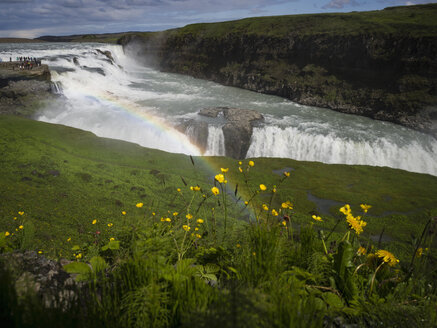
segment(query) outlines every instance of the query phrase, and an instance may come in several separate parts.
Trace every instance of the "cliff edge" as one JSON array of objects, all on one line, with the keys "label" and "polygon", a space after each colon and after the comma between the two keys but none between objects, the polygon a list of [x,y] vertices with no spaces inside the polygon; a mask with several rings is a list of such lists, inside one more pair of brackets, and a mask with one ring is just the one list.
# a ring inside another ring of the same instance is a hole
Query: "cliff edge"
[{"label": "cliff edge", "polygon": [[329,108],[341,112],[366,116],[371,118],[393,122],[437,136],[437,21],[437,4],[387,8],[380,11],[250,18],[231,22],[189,25],[183,28],[153,33],[134,33],[118,39],[127,53],[139,59],[146,65],[152,66],[164,71],[180,73],[258,92],[281,96],[302,104]]},{"label": "cliff edge", "polygon": [[23,116],[28,117],[32,117],[41,106],[49,100],[54,98],[51,88],[51,77],[49,69],[47,65],[35,66],[30,69],[20,68],[20,62],[4,62],[0,64],[0,114],[6,114]]}]

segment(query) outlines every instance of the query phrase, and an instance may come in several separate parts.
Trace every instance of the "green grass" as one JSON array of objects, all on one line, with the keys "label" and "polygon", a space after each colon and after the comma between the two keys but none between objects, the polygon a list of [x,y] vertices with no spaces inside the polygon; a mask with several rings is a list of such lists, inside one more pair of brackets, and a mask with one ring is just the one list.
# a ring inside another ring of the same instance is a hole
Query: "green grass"
[{"label": "green grass", "polygon": [[274,36],[304,36],[322,34],[342,36],[346,35],[369,34],[374,33],[397,34],[408,36],[434,36],[437,32],[437,22],[435,18],[437,14],[437,5],[433,4],[426,5],[394,7],[378,11],[342,13],[293,15],[250,18],[240,20],[217,23],[191,24],[180,29],[169,30],[169,33],[179,35],[190,34],[205,37],[220,37],[230,34],[248,34]]},{"label": "green grass", "polygon": [[[0,230],[13,231],[20,220],[26,220],[36,227],[34,249],[41,249],[55,257],[59,251],[66,251],[72,246],[65,240],[70,237],[77,241],[84,240],[97,229],[110,233],[106,227],[107,223],[121,224],[140,212],[135,206],[139,201],[147,205],[149,213],[155,211],[162,216],[175,211],[183,212],[185,199],[190,195],[189,186],[199,184],[207,194],[213,184],[213,176],[223,167],[229,167],[228,179],[234,183],[228,187],[232,193],[237,183],[240,195],[245,199],[249,193],[238,170],[238,161],[225,157],[194,158],[195,167],[188,156],[147,149],[131,143],[97,137],[91,133],[72,128],[8,116],[0,116],[0,145],[2,173],[0,177],[0,196],[2,203],[0,210]],[[318,226],[326,230],[330,229],[341,216],[336,205],[330,208],[328,213],[317,213],[317,204],[308,199],[308,192],[318,198],[331,200],[344,204],[349,203],[356,212],[360,203],[367,203],[372,205],[366,234],[376,236],[385,226],[385,234],[392,240],[409,242],[411,233],[418,235],[429,217],[429,213],[435,213],[437,201],[437,178],[429,175],[412,173],[395,169],[365,166],[329,165],[313,162],[300,162],[289,159],[259,158],[250,173],[249,183],[256,186],[263,182],[269,189],[280,180],[280,170],[292,167],[292,175],[280,187],[272,206],[279,208],[282,201],[290,200],[294,205],[294,219],[296,224],[304,224],[310,221],[312,214],[321,214],[326,220]],[[230,209],[232,218],[247,218],[248,212],[235,205]],[[271,194],[267,193],[259,200],[268,203]],[[177,188],[182,188],[183,197],[178,197]],[[95,227],[90,224],[95,218],[99,222]],[[23,216],[18,216],[17,211],[25,211]],[[189,185],[185,187],[181,177]],[[388,212],[395,214],[389,216],[383,214]],[[121,211],[126,211],[127,215],[123,216]]]},{"label": "green grass", "polygon": [[[77,297],[68,301],[56,292],[53,299],[61,306],[48,306],[30,289],[20,292],[14,287],[23,273],[14,266],[14,255],[2,254],[0,261],[0,319],[10,326],[23,327],[297,327],[319,327],[333,325],[336,319],[366,327],[378,325],[389,327],[433,327],[436,321],[435,257],[432,249],[409,264],[417,246],[429,247],[429,242],[420,239],[410,246],[407,239],[412,232],[418,237],[426,222],[435,211],[437,178],[393,169],[362,166],[330,165],[281,159],[254,159],[255,165],[249,168],[247,159],[242,163],[243,173],[238,172],[238,162],[230,158],[214,157],[204,159],[143,148],[135,144],[97,137],[91,133],[72,128],[8,116],[0,116],[0,163],[2,170],[0,177],[0,252],[8,251],[6,245],[23,250],[41,250],[45,256],[75,260],[63,268],[69,272],[78,274],[75,279],[89,282],[84,285],[71,287]],[[374,205],[369,213],[380,214],[388,210],[413,214],[364,218],[368,223],[360,237],[347,231],[343,215],[338,215],[338,205],[331,208],[331,215],[323,215],[324,222],[315,224],[310,215],[317,214],[316,205],[307,198],[308,191],[317,197],[351,204],[355,215],[359,214],[359,203]],[[380,258],[359,256],[356,251],[361,244],[370,252],[383,248],[393,252],[401,261],[392,268]],[[284,224],[261,208],[263,203],[279,211],[281,201],[293,201],[294,209],[280,212],[291,216],[291,224]],[[382,227],[395,240],[380,246],[369,242],[368,237]],[[233,190],[238,183],[237,195],[248,201],[258,217],[251,222],[247,220],[248,211],[235,203]],[[217,184],[221,194],[213,196],[210,189],[220,168],[229,168],[226,177],[228,184]],[[326,237],[338,218],[342,222],[330,237]],[[288,179],[281,174],[282,170],[292,171]],[[200,186],[201,192],[190,190],[190,186]],[[267,191],[259,191],[261,182],[267,186]],[[161,222],[161,217],[171,218],[171,222]],[[14,236],[4,236],[4,231],[14,232]],[[186,213],[194,214],[192,220],[185,217]],[[277,192],[273,195],[272,186],[277,185]],[[140,208],[135,205],[140,202],[145,204]],[[224,188],[230,192],[225,198]]]}]

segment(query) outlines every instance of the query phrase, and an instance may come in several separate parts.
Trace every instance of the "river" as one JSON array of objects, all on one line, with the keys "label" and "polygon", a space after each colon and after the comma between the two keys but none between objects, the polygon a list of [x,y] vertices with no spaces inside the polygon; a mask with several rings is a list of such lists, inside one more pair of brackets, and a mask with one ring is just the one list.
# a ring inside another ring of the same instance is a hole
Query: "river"
[{"label": "river", "polygon": [[[31,43],[27,44],[0,44],[0,56],[4,61],[21,56],[37,57],[50,67],[55,91],[62,95],[59,101],[41,111],[37,116],[38,120],[70,126],[90,131],[99,136],[125,140],[147,147],[173,152],[202,155],[198,149],[191,144],[187,136],[172,127],[187,120],[206,120],[197,114],[202,108],[223,106],[257,110],[264,115],[265,121],[254,128],[247,157],[282,157],[300,160],[328,163],[359,164],[397,168],[414,172],[426,173],[437,176],[437,140],[430,136],[392,123],[373,120],[368,118],[340,113],[327,109],[301,105],[285,99],[221,85],[187,76],[160,72],[154,69],[140,66],[133,58],[127,57],[119,45],[83,43]],[[221,125],[225,122],[208,120],[208,145],[204,155],[224,155],[224,141]],[[105,55],[95,49],[111,52],[114,63]]]}]

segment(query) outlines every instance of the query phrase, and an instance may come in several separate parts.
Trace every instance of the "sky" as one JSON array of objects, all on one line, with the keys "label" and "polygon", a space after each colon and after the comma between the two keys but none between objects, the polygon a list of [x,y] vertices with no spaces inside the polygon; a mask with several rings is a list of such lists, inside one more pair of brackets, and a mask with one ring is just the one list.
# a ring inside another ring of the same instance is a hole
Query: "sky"
[{"label": "sky", "polygon": [[249,17],[313,13],[342,12],[376,10],[391,6],[397,6],[430,3],[437,3],[437,1],[416,0],[306,0],[151,0],[0,0],[0,37],[12,37],[33,38],[44,35],[94,34],[133,31],[156,31],[185,26],[192,23],[226,21]]}]

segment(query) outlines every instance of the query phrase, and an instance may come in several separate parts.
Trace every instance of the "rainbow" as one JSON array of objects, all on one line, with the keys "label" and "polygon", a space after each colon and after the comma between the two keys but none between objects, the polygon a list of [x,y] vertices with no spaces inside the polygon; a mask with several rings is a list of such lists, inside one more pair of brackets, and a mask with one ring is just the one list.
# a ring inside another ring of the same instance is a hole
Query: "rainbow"
[{"label": "rainbow", "polygon": [[[105,93],[97,96],[88,94],[88,96],[109,104],[129,115],[144,122],[147,126],[166,134],[170,138],[181,145],[185,149],[189,151],[184,154],[196,156],[195,159],[200,161],[204,170],[213,177],[220,172],[220,168],[216,162],[212,161],[212,157],[206,156],[201,156],[201,152],[198,147],[192,144],[184,134],[176,130],[162,119],[156,117],[143,110],[143,108],[136,104],[128,101],[124,101],[113,94],[113,93],[106,91]],[[226,188],[230,191],[235,190],[236,185],[230,182],[229,182]],[[242,195],[242,201],[240,201],[242,209],[245,207],[244,203],[244,199],[248,199],[247,195]],[[246,207],[250,214],[253,214],[251,207]]]}]

